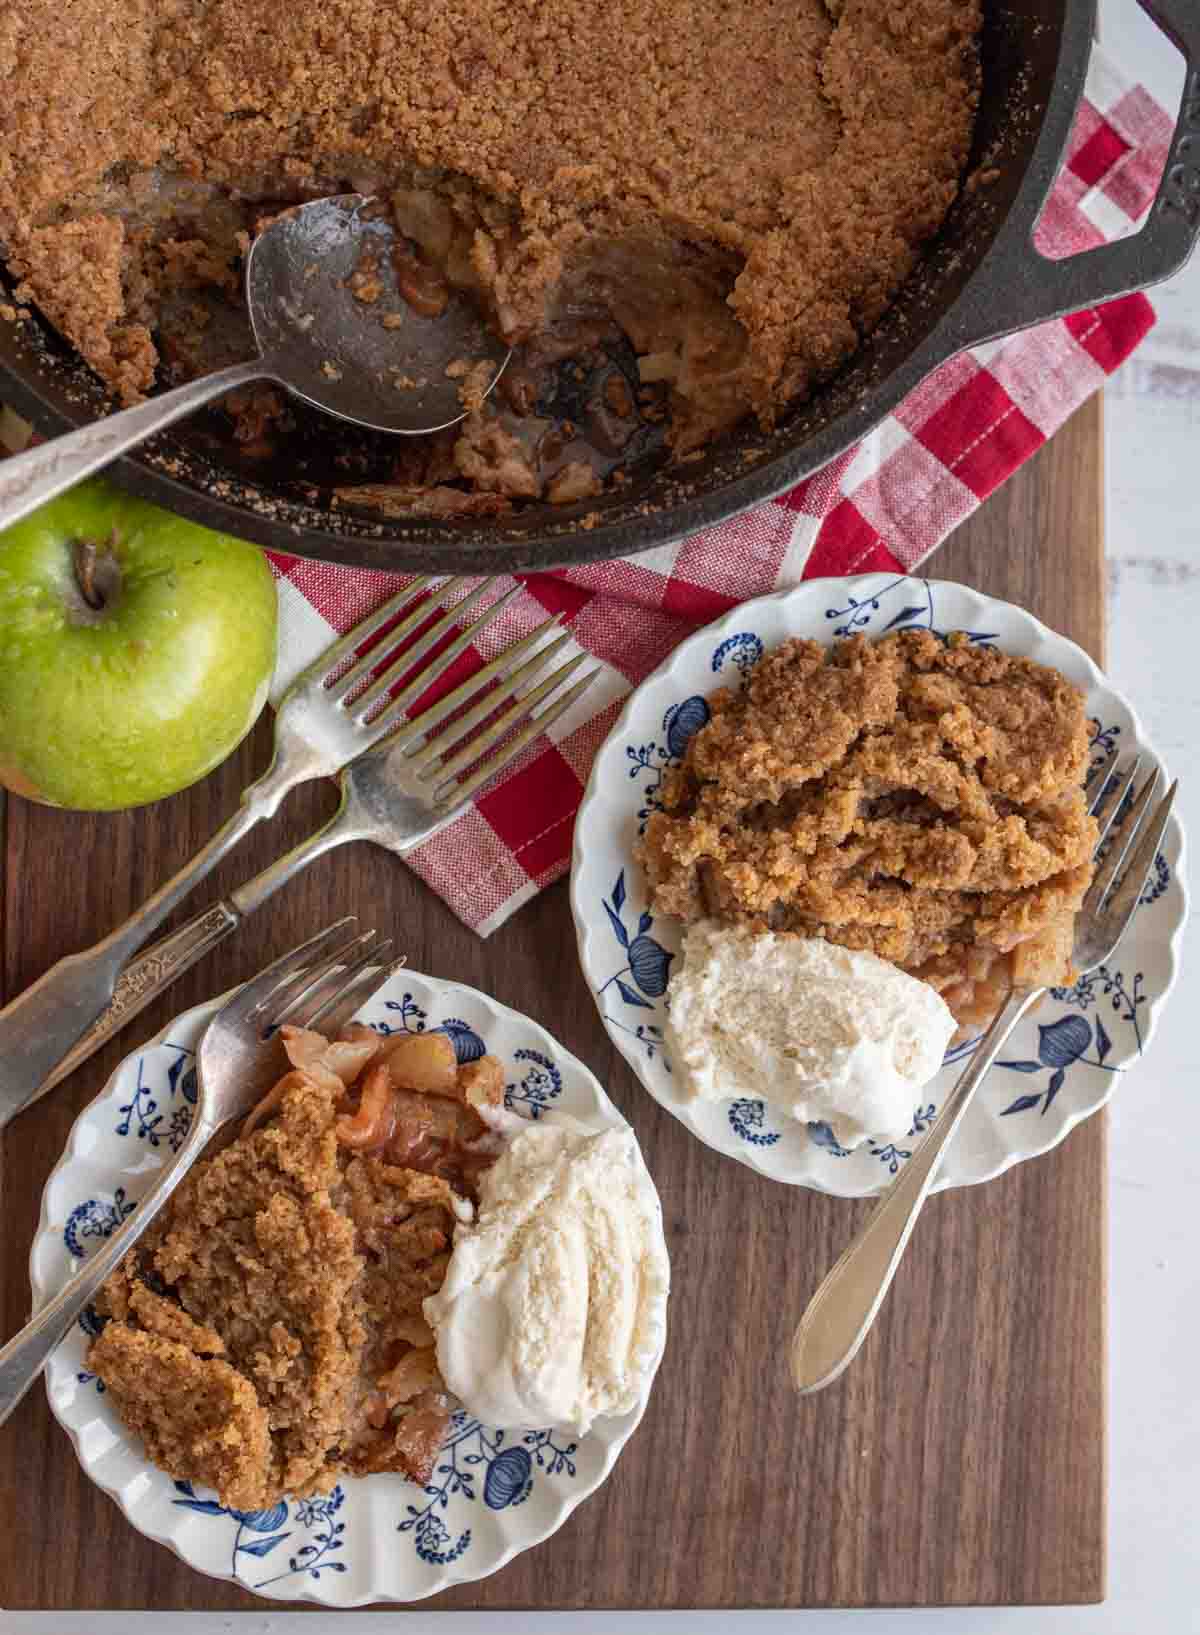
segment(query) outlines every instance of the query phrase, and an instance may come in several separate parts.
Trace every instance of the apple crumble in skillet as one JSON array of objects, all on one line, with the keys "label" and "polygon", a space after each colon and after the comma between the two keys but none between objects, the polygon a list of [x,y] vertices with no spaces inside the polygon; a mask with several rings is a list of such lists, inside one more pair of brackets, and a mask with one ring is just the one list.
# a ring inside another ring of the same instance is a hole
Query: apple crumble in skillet
[{"label": "apple crumble in skillet", "polygon": [[[465,292],[519,351],[498,392],[458,429],[398,452],[392,508],[464,504],[586,500],[663,437],[680,458],[750,411],[766,425],[847,359],[883,314],[956,195],[968,151],[976,101],[978,0],[581,0],[546,7],[537,0],[305,0],[269,9],[258,0],[126,0],[116,27],[107,0],[15,0],[0,14],[0,240],[23,299],[36,301],[123,402],[223,360],[239,345],[239,257],[259,217],[306,198],[357,189],[387,200],[410,251],[409,302],[428,313],[448,288]],[[274,447],[286,431],[288,407],[271,391],[244,395],[245,447]],[[563,368],[581,390],[562,393]]]}]

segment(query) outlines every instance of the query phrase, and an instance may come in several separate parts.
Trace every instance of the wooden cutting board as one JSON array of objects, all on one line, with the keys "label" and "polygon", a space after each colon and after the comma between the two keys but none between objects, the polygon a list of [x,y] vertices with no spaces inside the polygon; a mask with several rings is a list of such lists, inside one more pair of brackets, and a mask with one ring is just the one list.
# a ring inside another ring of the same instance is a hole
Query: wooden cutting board
[{"label": "wooden cutting board", "polygon": [[[645,1419],[607,1483],[551,1538],[484,1582],[450,1591],[431,1604],[454,1608],[781,1607],[1088,1602],[1103,1598],[1105,1535],[1105,1117],[1091,1119],[1055,1151],[988,1184],[933,1198],[877,1327],[844,1381],[811,1400],[792,1395],[785,1366],[787,1339],[811,1292],[870,1208],[773,1183],[704,1148],[643,1093],[605,1035],[577,965],[565,883],[541,895],[487,942],[478,941],[393,857],[363,844],[322,859],[134,1026],[146,1038],[178,1012],[253,974],[278,953],[346,910],[397,932],[415,968],[463,980],[532,1015],[590,1064],[634,1123],[663,1198],[674,1280],[669,1348]],[[12,995],[60,955],[90,943],[132,909],[218,826],[269,752],[266,722],[239,754],[197,789],[144,812],[89,819],[10,801],[3,827],[2,980]],[[240,1588],[203,1577],[129,1527],[114,1505],[85,1479],[39,1388],[0,1434],[0,1605],[10,1608],[263,1609]],[[930,571],[1019,603],[1102,658],[1103,584],[1100,404],[1094,401],[938,552]],[[137,1039],[127,1035],[4,1133],[0,1302],[4,1335],[28,1314],[27,1254],[44,1182],[80,1109]],[[217,876],[214,894],[231,888],[329,815],[333,793],[326,787],[297,791],[272,830],[260,831]]]}]

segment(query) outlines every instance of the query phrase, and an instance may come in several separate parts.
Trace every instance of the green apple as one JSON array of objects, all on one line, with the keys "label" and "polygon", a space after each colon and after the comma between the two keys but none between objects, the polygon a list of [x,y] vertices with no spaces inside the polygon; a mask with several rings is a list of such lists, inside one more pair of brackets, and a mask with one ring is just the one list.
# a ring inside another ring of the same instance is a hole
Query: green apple
[{"label": "green apple", "polygon": [[247,543],[200,527],[99,481],[92,480],[0,533],[0,783],[31,799],[75,809],[114,810],[154,801],[195,782],[226,758],[251,727],[265,703],[275,656],[277,604],[273,581],[264,554]]}]

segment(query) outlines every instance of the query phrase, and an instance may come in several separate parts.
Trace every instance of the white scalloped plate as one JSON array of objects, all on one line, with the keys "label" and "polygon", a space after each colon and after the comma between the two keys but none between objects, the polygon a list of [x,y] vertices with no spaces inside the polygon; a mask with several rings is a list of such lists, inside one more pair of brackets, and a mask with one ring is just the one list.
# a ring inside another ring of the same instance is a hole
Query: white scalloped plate
[{"label": "white scalloped plate", "polygon": [[[738,681],[760,653],[793,636],[828,642],[855,631],[875,636],[900,627],[958,631],[1056,667],[1084,690],[1093,724],[1093,765],[1139,749],[1145,769],[1163,762],[1147,741],[1136,716],[1083,651],[1018,608],[949,582],[877,574],[818,580],[740,606],[687,640],[633,693],[595,760],[575,828],[571,896],[583,971],[610,1034],[647,1090],[707,1145],[774,1179],[842,1196],[860,1196],[880,1191],[908,1158],[951,1087],[970,1043],[953,1051],[921,1100],[908,1135],[896,1142],[873,1141],[845,1154],[826,1127],[779,1119],[759,1101],[698,1102],[682,1094],[662,1049],[666,980],[682,942],[678,923],[648,914],[646,885],[634,856],[635,841],[667,767],[677,764],[692,732],[707,719],[704,696]],[[1140,910],[1111,967],[1051,995],[1017,1030],[979,1091],[941,1165],[937,1189],[980,1182],[1057,1145],[1076,1124],[1101,1107],[1146,1048],[1175,978],[1187,904],[1182,872],[1184,834],[1173,817]]]},{"label": "white scalloped plate", "polygon": [[[347,1607],[382,1601],[410,1602],[494,1572],[518,1553],[546,1538],[602,1483],[643,1414],[665,1340],[665,1289],[653,1367],[643,1400],[627,1415],[601,1420],[577,1443],[561,1433],[501,1433],[458,1415],[427,1490],[396,1474],[346,1480],[324,1501],[283,1501],[269,1511],[246,1515],[221,1509],[210,1494],[184,1489],[147,1461],[137,1440],[125,1430],[83,1364],[91,1317],[57,1349],[45,1372],[51,1409],[70,1435],[85,1472],[118,1503],[135,1529],[175,1550],[192,1568],[238,1582],[263,1597]],[[193,1052],[219,1000],[184,1013],[120,1066],[99,1096],[80,1114],[63,1156],[48,1180],[30,1262],[35,1307],[62,1286],[93,1242],[111,1233],[182,1138],[194,1098]],[[395,1030],[445,1027],[463,1060],[488,1048],[507,1065],[506,1101],[517,1112],[536,1118],[548,1107],[575,1114],[595,1127],[627,1127],[593,1075],[534,1022],[473,989],[406,971],[398,973],[361,1013],[363,1019]]]}]

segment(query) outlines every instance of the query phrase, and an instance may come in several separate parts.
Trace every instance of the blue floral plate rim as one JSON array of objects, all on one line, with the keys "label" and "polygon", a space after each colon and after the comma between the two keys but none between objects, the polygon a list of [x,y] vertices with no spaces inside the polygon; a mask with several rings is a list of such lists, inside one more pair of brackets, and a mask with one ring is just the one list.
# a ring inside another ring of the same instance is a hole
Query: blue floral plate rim
[{"label": "blue floral plate rim", "polygon": [[[706,695],[741,679],[764,650],[794,635],[828,642],[859,631],[874,636],[905,628],[957,631],[1056,666],[1084,689],[1089,701],[1094,766],[1137,748],[1147,763],[1166,768],[1131,706],[1084,651],[1021,608],[953,582],[901,574],[876,573],[814,580],[738,605],[687,639],[631,694],[594,760],[575,828],[570,892],[582,969],[608,1033],[646,1090],[705,1144],[768,1177],[849,1198],[881,1191],[907,1160],[932,1121],[972,1042],[953,1050],[914,1112],[907,1138],[867,1143],[849,1154],[824,1125],[791,1125],[758,1101],[698,1104],[680,1094],[664,1052],[665,990],[680,943],[679,928],[652,915],[634,852],[636,835],[655,805],[662,774],[682,756],[689,736],[707,719]],[[1073,1127],[1105,1104],[1121,1076],[1145,1051],[1176,979],[1187,906],[1182,825],[1173,817],[1139,914],[1113,966],[1051,996],[1020,1028],[985,1082],[945,1157],[934,1189],[979,1183],[1058,1145]]]},{"label": "blue floral plate rim", "polygon": [[[563,1433],[498,1431],[460,1413],[451,1425],[430,1485],[423,1489],[397,1475],[348,1480],[320,1500],[283,1500],[268,1511],[247,1513],[224,1509],[213,1496],[172,1480],[152,1465],[103,1401],[103,1389],[82,1360],[98,1319],[90,1311],[52,1356],[45,1375],[50,1409],[68,1433],[85,1473],[110,1496],[137,1530],[169,1548],[198,1571],[236,1582],[265,1598],[351,1608],[381,1601],[414,1602],[456,1584],[481,1579],[556,1531],[578,1505],[602,1484],[645,1411],[666,1342],[667,1285],[660,1290],[650,1372],[643,1398],[629,1414],[597,1422],[587,1436],[573,1440]],[[180,1142],[195,1098],[193,1047],[223,996],[184,1012],[126,1057],[75,1121],[62,1156],[48,1178],[29,1262],[35,1310],[88,1251],[90,1239],[106,1238],[134,1208],[146,1178]],[[557,1106],[599,1127],[629,1127],[590,1070],[534,1020],[471,987],[404,969],[359,1013],[389,1031],[444,1031],[463,1062],[492,1047],[505,1061],[507,1105],[533,1120]]]}]

